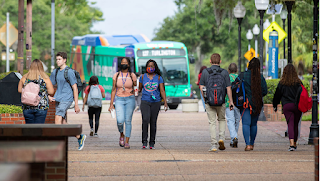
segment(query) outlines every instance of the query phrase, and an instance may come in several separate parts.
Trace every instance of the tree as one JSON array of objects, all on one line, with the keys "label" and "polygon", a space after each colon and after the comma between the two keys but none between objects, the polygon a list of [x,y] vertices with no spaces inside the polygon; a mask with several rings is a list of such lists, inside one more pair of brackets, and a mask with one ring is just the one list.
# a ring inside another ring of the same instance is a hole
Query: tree
[{"label": "tree", "polygon": [[[90,29],[94,22],[103,20],[102,17],[102,12],[96,8],[90,7],[88,0],[56,0],[55,17],[55,52],[62,51],[69,52],[72,39],[75,36],[80,36],[91,33]],[[50,68],[51,50],[51,1],[43,0],[33,1],[32,32],[32,55],[33,59],[37,58],[45,62]],[[10,12],[10,21],[17,29],[18,25],[18,0],[0,0],[2,12]],[[6,16],[4,13],[0,15],[0,22],[5,22]],[[6,49],[1,43],[0,49]],[[13,69],[16,70],[15,66]]]}]

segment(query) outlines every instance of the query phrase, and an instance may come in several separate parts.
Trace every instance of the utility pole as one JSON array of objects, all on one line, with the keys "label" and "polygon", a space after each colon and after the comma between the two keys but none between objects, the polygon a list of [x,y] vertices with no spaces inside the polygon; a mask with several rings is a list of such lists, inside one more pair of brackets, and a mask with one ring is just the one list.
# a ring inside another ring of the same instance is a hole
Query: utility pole
[{"label": "utility pole", "polygon": [[24,0],[19,0],[18,15],[18,53],[17,68],[18,72],[22,75],[23,75],[24,61],[24,54],[23,50],[24,38]]},{"label": "utility pole", "polygon": [[51,0],[51,72],[53,71],[55,66],[54,67],[55,57],[54,51],[55,47],[55,0]]},{"label": "utility pole", "polygon": [[26,24],[26,69],[29,70],[32,59],[32,0],[27,0],[27,7]]}]

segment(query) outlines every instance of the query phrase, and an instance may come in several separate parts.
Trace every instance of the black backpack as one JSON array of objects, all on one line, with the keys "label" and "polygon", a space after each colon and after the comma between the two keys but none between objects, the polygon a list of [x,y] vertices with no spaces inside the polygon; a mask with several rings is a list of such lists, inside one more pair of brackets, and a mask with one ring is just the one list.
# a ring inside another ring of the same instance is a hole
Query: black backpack
[{"label": "black backpack", "polygon": [[[77,80],[78,95],[80,93],[83,87],[83,84],[81,79],[80,76],[79,72],[78,72],[75,70],[69,67],[66,67],[64,73],[64,77],[67,82],[68,82],[72,89],[72,86],[68,77],[68,70],[71,69],[74,73]],[[57,74],[59,69],[57,67],[55,74],[55,81],[57,78]]]},{"label": "black backpack", "polygon": [[231,87],[232,91],[233,102],[236,107],[240,109],[243,108],[243,105],[246,100],[245,90],[244,83],[244,73],[241,73],[236,79],[235,81],[231,83]]},{"label": "black backpack", "polygon": [[207,90],[206,92],[207,98],[206,103],[207,103],[211,106],[221,106],[224,102],[225,104],[226,89],[226,85],[225,80],[221,73],[222,73],[223,69],[219,68],[219,69],[214,71],[210,68],[205,69],[208,71],[209,75],[207,80],[206,89]]}]

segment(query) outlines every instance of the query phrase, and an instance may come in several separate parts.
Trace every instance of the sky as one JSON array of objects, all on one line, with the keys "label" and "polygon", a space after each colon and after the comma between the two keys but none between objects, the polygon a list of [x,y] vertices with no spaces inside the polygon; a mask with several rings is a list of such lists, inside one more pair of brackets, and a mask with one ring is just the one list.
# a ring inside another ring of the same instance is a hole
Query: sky
[{"label": "sky", "polygon": [[159,27],[165,18],[169,16],[173,16],[177,11],[177,7],[173,0],[89,0],[89,2],[98,2],[92,7],[98,7],[103,13],[104,21],[94,23],[92,29],[105,33],[103,34],[112,35],[139,34],[143,34],[151,40],[155,37],[154,33],[154,29]]}]

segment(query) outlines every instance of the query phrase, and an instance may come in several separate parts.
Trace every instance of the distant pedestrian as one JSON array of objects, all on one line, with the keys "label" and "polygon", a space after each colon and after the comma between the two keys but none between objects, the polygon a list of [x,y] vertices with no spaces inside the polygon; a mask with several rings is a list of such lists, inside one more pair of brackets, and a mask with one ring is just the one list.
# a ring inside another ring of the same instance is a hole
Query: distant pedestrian
[{"label": "distant pedestrian", "polygon": [[[115,99],[115,108],[117,121],[118,131],[120,132],[119,145],[120,147],[124,147],[126,149],[130,149],[129,140],[131,135],[132,125],[131,123],[132,119],[133,112],[135,108],[134,86],[136,86],[137,79],[135,74],[131,72],[130,63],[129,58],[124,57],[126,58],[122,58],[121,63],[119,66],[119,71],[113,75],[113,85],[109,110],[111,112],[114,108],[113,103]],[[123,134],[124,128],[125,123],[125,135]],[[124,137],[127,139],[124,141]]]},{"label": "distant pedestrian", "polygon": [[[221,59],[219,54],[216,53],[212,54],[210,59],[211,67],[203,70],[200,80],[200,90],[203,97],[209,99],[207,100],[212,100],[213,104],[209,101],[205,105],[209,121],[211,140],[211,146],[209,152],[217,152],[217,144],[219,144],[219,150],[225,150],[224,142],[225,140],[225,131],[226,127],[225,112],[226,109],[225,104],[225,96],[227,92],[230,101],[229,104],[229,109],[233,110],[234,106],[232,96],[231,85],[228,71],[224,69],[220,68]],[[216,125],[217,119],[219,122],[219,140],[217,143],[216,134]],[[204,96],[203,87],[206,87],[206,96]],[[214,106],[214,102],[218,103],[218,105],[220,101],[221,105]]]},{"label": "distant pedestrian", "polygon": [[155,142],[157,127],[157,120],[161,105],[161,99],[165,100],[164,101],[164,107],[166,112],[168,108],[166,99],[166,95],[164,86],[164,82],[157,64],[155,61],[150,59],[146,64],[146,73],[141,76],[139,82],[139,92],[143,91],[142,92],[141,104],[142,124],[142,148],[147,148],[148,138],[148,128],[150,124],[150,132],[149,145],[150,149],[155,149]]},{"label": "distant pedestrian", "polygon": [[[199,86],[199,90],[200,89],[200,85],[199,82],[200,84],[200,80],[202,73],[202,71],[208,67],[206,66],[202,66],[200,69],[198,76],[198,81],[195,83]],[[201,95],[201,90],[200,90],[200,94],[203,105],[204,111],[205,109],[205,101],[202,94]]]},{"label": "distant pedestrian", "polygon": [[[229,101],[230,103],[228,96],[226,96],[225,100],[226,108],[225,112],[226,112],[227,125],[229,130],[231,139],[230,146],[236,148],[237,148],[238,140],[238,131],[241,117],[240,112],[240,111],[235,105],[234,108],[235,109],[231,110],[229,108]],[[237,77],[238,77],[237,72],[237,66],[235,63],[231,63],[228,68],[228,70],[231,84],[233,82],[234,82]]]},{"label": "distant pedestrian", "polygon": [[45,121],[47,113],[49,106],[49,102],[48,95],[53,95],[54,93],[54,89],[52,83],[49,78],[49,77],[45,72],[43,68],[42,62],[38,59],[34,59],[30,66],[28,73],[23,76],[20,80],[18,87],[18,91],[20,94],[25,87],[30,83],[34,83],[40,88],[38,94],[40,98],[38,105],[33,106],[27,104],[23,104],[23,112],[25,119],[26,124],[41,124],[45,123]]},{"label": "distant pedestrian", "polygon": [[274,95],[273,102],[274,111],[277,112],[277,106],[280,102],[281,101],[283,109],[284,114],[287,121],[288,127],[288,132],[290,144],[288,151],[294,151],[297,149],[298,131],[298,127],[299,123],[302,113],[295,104],[295,98],[298,93],[298,90],[302,83],[298,76],[295,68],[292,64],[288,64],[284,69],[283,74],[279,83],[277,87],[276,91]]},{"label": "distant pedestrian", "polygon": [[143,93],[139,92],[139,80],[141,76],[141,73],[137,72],[139,73],[136,73],[137,79],[137,84],[134,88],[135,92],[135,98],[136,106],[135,111],[140,111],[141,100],[142,94]]},{"label": "distant pedestrian", "polygon": [[[92,76],[89,81],[89,86],[87,86],[84,92],[85,94],[85,96],[83,100],[83,105],[82,110],[84,111],[85,104],[87,103],[88,107],[88,111],[90,130],[90,136],[98,137],[98,134],[99,122],[102,106],[102,98],[105,98],[105,92],[104,88],[100,85],[99,84],[98,77],[96,76]],[[95,129],[93,132],[93,114],[95,117]]]},{"label": "distant pedestrian", "polygon": [[257,122],[261,111],[263,106],[263,102],[262,98],[267,94],[267,85],[265,80],[262,74],[260,74],[260,60],[257,58],[253,58],[249,63],[248,70],[242,73],[238,76],[241,77],[244,73],[243,78],[244,84],[246,97],[246,101],[245,106],[247,107],[239,110],[242,116],[242,123],[243,133],[246,145],[245,151],[253,150],[254,146],[255,139],[257,134]]},{"label": "distant pedestrian", "polygon": [[[74,109],[77,115],[80,111],[78,104],[78,94],[77,79],[73,70],[66,65],[67,59],[67,53],[63,52],[58,52],[56,55],[56,62],[59,68],[54,70],[51,74],[50,79],[53,85],[57,85],[57,90],[54,97],[49,96],[49,100],[56,103],[55,124],[67,124],[66,115],[68,110],[74,101],[75,104]],[[76,135],[79,145],[78,150],[83,150],[86,134]],[[65,79],[68,78],[69,82]]]}]

